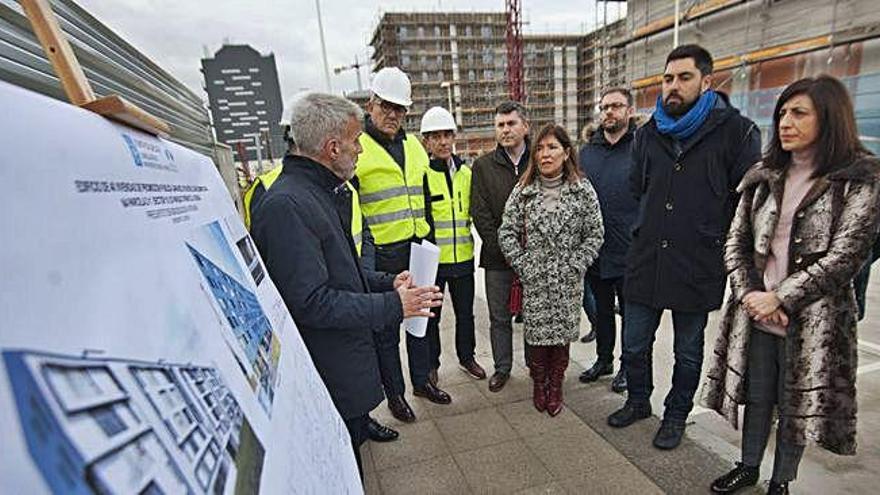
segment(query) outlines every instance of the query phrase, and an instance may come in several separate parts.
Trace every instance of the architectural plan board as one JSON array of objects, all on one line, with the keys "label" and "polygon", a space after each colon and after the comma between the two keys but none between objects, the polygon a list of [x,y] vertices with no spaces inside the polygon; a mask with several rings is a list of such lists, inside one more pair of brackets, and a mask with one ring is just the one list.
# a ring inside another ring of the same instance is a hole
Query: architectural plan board
[{"label": "architectural plan board", "polygon": [[147,493],[238,494],[265,493],[363,493],[346,430],[284,304],[248,234],[213,163],[204,156],[173,143],[108,121],[91,112],[0,82],[0,146],[4,150],[0,178],[8,186],[1,197],[0,246],[0,433],[3,443],[0,483],[5,493]]}]

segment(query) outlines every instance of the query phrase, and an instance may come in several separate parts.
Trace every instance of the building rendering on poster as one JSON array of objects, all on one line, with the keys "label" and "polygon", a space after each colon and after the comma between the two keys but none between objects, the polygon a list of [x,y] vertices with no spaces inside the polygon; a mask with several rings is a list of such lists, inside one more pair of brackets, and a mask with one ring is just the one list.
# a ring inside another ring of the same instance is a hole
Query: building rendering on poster
[{"label": "building rendering on poster", "polygon": [[3,357],[15,395],[15,402],[30,452],[53,491],[67,493],[230,493],[258,493],[265,450],[244,417],[238,404],[216,369],[209,367],[118,359],[67,356],[25,351],[5,351]]}]

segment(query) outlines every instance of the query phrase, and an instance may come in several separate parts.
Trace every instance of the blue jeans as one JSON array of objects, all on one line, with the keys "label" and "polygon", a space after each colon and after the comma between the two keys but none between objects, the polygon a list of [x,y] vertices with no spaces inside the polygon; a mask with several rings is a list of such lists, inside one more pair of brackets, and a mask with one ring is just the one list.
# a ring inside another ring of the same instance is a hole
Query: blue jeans
[{"label": "blue jeans", "polygon": [[[708,314],[703,312],[685,312],[673,310],[674,342],[675,363],[673,368],[672,387],[664,402],[665,408],[664,419],[677,422],[684,422],[693,407],[693,399],[699,383],[703,359],[704,335]],[[653,345],[663,310],[628,301],[626,305],[626,313],[623,336],[623,359],[628,381],[628,402],[636,406],[648,406],[653,389],[652,368],[652,355]]]}]

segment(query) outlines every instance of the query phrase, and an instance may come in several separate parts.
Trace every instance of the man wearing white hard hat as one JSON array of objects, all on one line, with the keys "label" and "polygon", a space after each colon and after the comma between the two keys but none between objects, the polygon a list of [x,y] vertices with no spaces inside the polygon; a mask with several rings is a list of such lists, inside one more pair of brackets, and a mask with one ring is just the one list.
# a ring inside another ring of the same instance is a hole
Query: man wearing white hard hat
[{"label": "man wearing white hard hat", "polygon": [[[436,283],[442,292],[448,286],[455,315],[455,345],[460,368],[473,378],[478,380],[486,378],[485,370],[475,361],[474,300],[474,242],[471,232],[470,197],[471,181],[471,167],[452,152],[457,128],[453,115],[443,107],[432,107],[425,112],[421,121],[420,131],[431,160],[427,174],[426,217],[431,229],[429,239],[440,247],[440,262]],[[429,348],[430,380],[436,385],[441,351],[439,326],[441,313],[439,307],[428,323],[427,334]]]},{"label": "man wearing white hard hat", "polygon": [[[411,242],[419,242],[429,235],[430,228],[426,220],[424,191],[429,159],[418,139],[402,130],[405,117],[412,102],[410,80],[404,72],[395,67],[387,67],[378,71],[373,78],[364,127],[365,132],[359,137],[363,150],[357,161],[355,185],[358,189],[361,209],[374,237],[376,270],[391,273],[399,273],[408,269]],[[388,406],[394,417],[403,422],[413,422],[417,418],[404,396],[405,390],[399,351],[400,327],[386,328],[376,334],[380,370]],[[429,380],[428,347],[427,337],[418,338],[406,333],[406,341],[410,375],[414,395],[439,404],[451,403],[451,397]]]}]

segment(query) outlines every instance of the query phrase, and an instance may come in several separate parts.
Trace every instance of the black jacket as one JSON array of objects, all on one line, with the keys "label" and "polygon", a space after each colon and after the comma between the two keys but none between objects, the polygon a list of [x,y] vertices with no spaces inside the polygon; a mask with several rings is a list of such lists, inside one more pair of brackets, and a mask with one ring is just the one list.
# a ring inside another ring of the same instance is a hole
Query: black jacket
[{"label": "black jacket", "polygon": [[604,279],[620,278],[624,276],[626,253],[631,240],[631,230],[636,218],[639,204],[629,191],[629,181],[632,159],[632,145],[635,126],[631,124],[629,130],[613,145],[608,142],[601,128],[593,133],[589,143],[583,146],[579,155],[579,164],[596,191],[600,205],[604,229],[604,240],[597,259],[589,268],[590,273]]},{"label": "black jacket", "polygon": [[[351,198],[347,186],[325,167],[305,157],[287,156],[281,175],[260,201],[254,213],[252,235],[272,277],[341,416],[346,419],[366,414],[383,400],[373,333],[386,327],[396,327],[402,320],[402,307],[397,293],[392,290],[393,276],[362,270],[350,232]],[[387,291],[371,294],[371,290]]]},{"label": "black jacket", "polygon": [[480,266],[488,270],[499,270],[510,269],[498,245],[497,231],[501,224],[505,204],[516,182],[525,170],[528,163],[530,147],[527,139],[525,150],[516,167],[499,144],[494,151],[483,155],[475,160],[472,173],[471,206],[471,213],[474,225],[482,241],[480,257]]},{"label": "black jacket", "polygon": [[633,228],[633,239],[627,254],[624,295],[627,300],[653,307],[693,312],[705,312],[720,308],[726,277],[722,260],[725,237],[738,199],[735,189],[749,167],[761,159],[760,133],[756,125],[731,106],[726,95],[719,93],[720,98],[700,129],[682,143],[669,136],[660,134],[653,118],[636,132],[633,147],[633,159],[630,181],[631,190],[640,201],[638,217]]},{"label": "black jacket", "polygon": [[[474,259],[454,263],[441,263],[438,268],[438,277],[449,278],[456,278],[466,276],[474,273]],[[432,211],[432,201],[442,201],[443,197],[442,191],[431,191],[429,182],[426,175],[424,190],[425,194],[425,213],[426,219],[431,229],[427,239],[431,242],[436,244],[435,233],[435,226]],[[430,168],[435,171],[444,173],[446,180],[446,186],[451,196],[453,187],[452,176],[449,171],[449,167],[445,160],[436,159],[432,158],[429,164]],[[452,156],[457,168],[465,166],[464,161],[458,156],[454,154]]]}]

